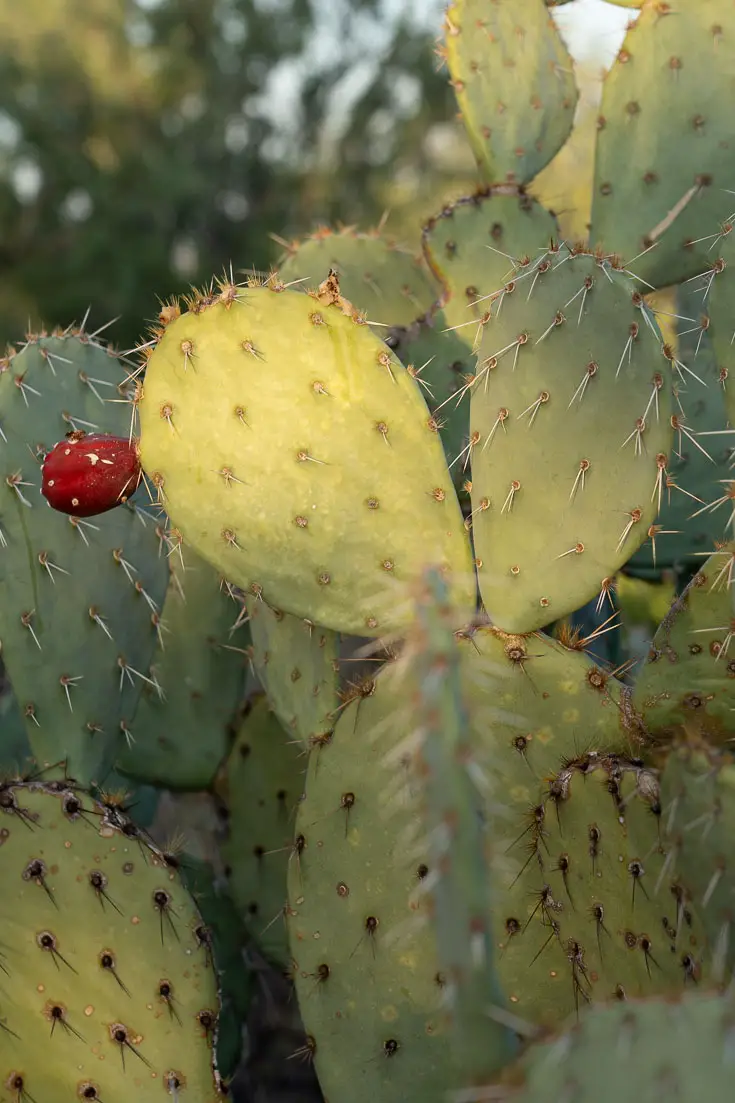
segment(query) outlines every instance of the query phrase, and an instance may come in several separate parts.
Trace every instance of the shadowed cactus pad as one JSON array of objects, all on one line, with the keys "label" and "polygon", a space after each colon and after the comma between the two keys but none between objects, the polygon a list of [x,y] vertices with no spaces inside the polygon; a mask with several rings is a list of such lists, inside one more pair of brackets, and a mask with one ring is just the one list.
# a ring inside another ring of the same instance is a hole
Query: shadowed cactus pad
[{"label": "shadowed cactus pad", "polygon": [[171,577],[158,628],[158,642],[149,675],[161,689],[160,694],[148,683],[143,688],[132,728],[133,741],[124,748],[116,764],[122,774],[171,789],[194,790],[208,788],[232,744],[236,732],[237,712],[244,692],[246,663],[245,650],[250,642],[247,628],[238,618],[239,607],[214,569],[204,560],[174,543],[170,556]]},{"label": "shadowed cactus pad", "polygon": [[732,1097],[732,1052],[733,1000],[712,995],[689,992],[680,1001],[666,1000],[637,1001],[593,1009],[564,1032],[532,1046],[517,1067],[508,1070],[505,1088],[496,1085],[490,1098],[505,1103],[613,1103],[628,1099],[648,1103],[673,1097],[686,1102],[706,1099],[710,1103],[729,1103]]},{"label": "shadowed cactus pad", "polygon": [[632,281],[607,261],[553,242],[518,267],[496,295],[479,344],[477,371],[471,386],[470,425],[472,480],[472,520],[481,596],[492,621],[507,631],[529,632],[580,607],[611,583],[612,576],[645,540],[658,511],[672,439],[672,362],[652,314]]},{"label": "shadowed cactus pad", "polygon": [[281,284],[247,287],[224,286],[219,294],[196,300],[189,311],[169,322],[149,360],[140,408],[142,462],[175,525],[191,545],[233,583],[283,610],[334,630],[376,636],[405,624],[411,611],[402,586],[417,576],[427,560],[447,567],[454,580],[453,595],[465,616],[473,611],[475,587],[467,539],[437,430],[421,395],[419,385],[340,294],[332,276],[313,295],[283,289]]},{"label": "shadowed cactus pad", "polygon": [[731,753],[693,744],[682,745],[671,751],[662,774],[662,805],[673,861],[671,867],[673,875],[681,878],[691,892],[710,941],[713,973],[718,981],[730,977],[735,959],[735,866],[732,853],[732,841],[735,836],[735,767]]},{"label": "shadowed cactus pad", "polygon": [[213,1044],[217,1029],[218,995],[208,931],[175,870],[120,811],[97,804],[83,790],[27,784],[0,789],[1,827],[0,868],[6,889],[0,902],[3,978],[0,1011],[0,1075],[8,1100],[68,1101],[87,1098],[112,1103],[170,1098],[181,1103],[213,1103],[221,1097],[213,1064]]},{"label": "shadowed cactus pad", "polygon": [[227,866],[230,894],[252,938],[266,957],[283,965],[287,962],[284,910],[287,902],[286,876],[289,866],[299,860],[295,834],[295,811],[303,793],[305,762],[298,739],[288,735],[270,708],[267,698],[260,696],[250,702],[251,708],[243,721],[235,743],[225,766],[219,792],[228,810],[228,834],[221,847],[222,857]]},{"label": "shadowed cactus pad", "polygon": [[728,542],[710,556],[671,607],[655,633],[646,663],[639,672],[633,692],[632,703],[655,739],[667,743],[680,727],[713,743],[727,743],[732,739],[735,696],[735,542]]},{"label": "shadowed cactus pad", "polygon": [[4,660],[25,721],[28,737],[38,762],[44,766],[66,759],[68,773],[84,783],[102,780],[132,722],[156,640],[155,618],[160,613],[168,580],[168,560],[160,554],[155,521],[129,504],[94,518],[71,517],[55,512],[41,494],[42,458],[66,433],[84,429],[107,431],[127,438],[130,418],[124,400],[126,379],[120,360],[79,330],[30,339],[19,353],[2,362],[0,373],[0,628]]},{"label": "shadowed cactus pad", "polygon": [[331,714],[339,707],[339,634],[271,608],[264,603],[251,598],[247,602],[248,623],[251,631],[253,664],[259,679],[268,696],[270,705],[285,729],[308,747],[311,738],[332,728]]},{"label": "shadowed cactus pad", "polygon": [[379,231],[358,232],[349,227],[336,231],[323,228],[304,240],[287,244],[287,251],[278,268],[279,277],[286,285],[302,281],[301,288],[317,287],[331,268],[337,272],[342,292],[371,321],[391,326],[406,325],[430,309],[439,296],[440,290],[421,260],[382,235]]}]

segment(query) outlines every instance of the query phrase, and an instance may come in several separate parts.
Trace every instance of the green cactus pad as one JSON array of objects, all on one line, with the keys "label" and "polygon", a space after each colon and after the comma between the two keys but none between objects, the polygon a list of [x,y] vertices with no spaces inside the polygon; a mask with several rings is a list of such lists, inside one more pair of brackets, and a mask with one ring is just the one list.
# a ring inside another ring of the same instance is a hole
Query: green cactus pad
[{"label": "green cactus pad", "polygon": [[21,777],[26,770],[33,772],[34,760],[26,732],[23,716],[10,684],[4,679],[0,667],[0,779]]},{"label": "green cactus pad", "polygon": [[705,1099],[710,1103],[729,1103],[732,1097],[732,1063],[729,1043],[732,1027],[733,1001],[713,994],[689,992],[680,999],[634,1001],[593,1009],[564,1032],[532,1045],[518,1066],[508,1070],[505,1089],[498,1084],[491,1097],[499,1103],[613,1103],[628,1099],[642,1103],[674,1096],[687,1103]]},{"label": "green cactus pad", "polygon": [[415,320],[412,325],[394,329],[390,335],[389,342],[404,365],[419,380],[430,412],[435,417],[455,488],[462,501],[468,495],[464,488],[468,473],[462,469],[462,461],[455,462],[467,442],[469,426],[469,403],[461,401],[461,390],[474,370],[474,359],[470,346],[462,335],[462,330],[453,330],[443,309]]},{"label": "green cactus pad", "polygon": [[284,912],[287,902],[286,874],[289,866],[299,861],[294,847],[296,807],[303,794],[305,763],[300,746],[290,740],[270,708],[266,697],[260,696],[252,701],[226,765],[220,792],[228,812],[228,835],[221,847],[221,855],[227,866],[230,893],[251,937],[266,957],[283,966],[288,959]]},{"label": "green cactus pad", "polygon": [[[693,283],[694,294],[699,296],[702,311],[709,311],[714,352],[730,425],[735,427],[735,231],[735,212],[731,210],[721,225],[709,240],[710,246],[714,246],[711,253],[711,268]],[[730,436],[724,440],[731,444],[735,443]]]},{"label": "green cactus pad", "polygon": [[243,952],[246,940],[244,927],[234,903],[223,887],[209,863],[185,854],[180,861],[179,869],[183,882],[191,894],[210,933],[213,955],[219,980],[221,1008],[217,1026],[216,1061],[219,1074],[227,1081],[236,1072],[242,1049],[242,1026],[248,1014],[254,989],[254,977],[245,964]]},{"label": "green cactus pad", "polygon": [[271,608],[264,603],[251,598],[247,603],[248,621],[251,633],[253,662],[259,680],[268,697],[270,706],[287,731],[308,746],[312,736],[332,729],[331,715],[339,704],[339,637],[337,633]]},{"label": "green cactus pad", "polygon": [[452,0],[446,11],[444,26],[444,52],[451,76],[451,80],[472,149],[485,178],[491,183],[529,183],[551,160],[571,134],[578,95],[571,58],[543,0],[525,0],[522,17],[514,0],[500,0],[490,5],[481,0]]},{"label": "green cactus pad", "polygon": [[170,554],[171,577],[159,627],[159,638],[150,673],[163,692],[163,697],[149,685],[144,686],[132,728],[133,741],[123,749],[116,766],[125,775],[171,789],[196,790],[208,788],[234,740],[236,713],[244,690],[248,629],[242,624],[232,631],[239,610],[216,571],[188,548],[178,547]]},{"label": "green cactus pad", "polygon": [[170,322],[149,359],[140,411],[142,461],[171,518],[186,540],[233,583],[280,609],[341,632],[375,636],[404,626],[411,614],[405,588],[429,561],[446,567],[452,577],[459,618],[474,612],[475,590],[468,541],[438,434],[416,383],[382,341],[370,333],[331,277],[315,295],[280,289],[280,284],[246,287],[224,286],[219,294],[193,301],[191,310]]},{"label": "green cactus pad", "polygon": [[615,573],[642,544],[657,513],[657,489],[664,477],[672,440],[672,365],[652,314],[630,280],[606,261],[554,243],[518,268],[495,298],[491,318],[484,324],[470,406],[473,534],[481,596],[492,621],[507,631],[528,632],[575,611],[608,585]]},{"label": "green cactus pad", "polygon": [[[314,747],[296,825],[301,850],[289,867],[289,931],[296,986],[306,1028],[312,1038],[317,1071],[325,1094],[334,1097],[347,1053],[363,1098],[389,1102],[410,1097],[408,1084],[421,1083],[424,1099],[441,1101],[445,1090],[462,1084],[446,1027],[446,995],[425,893],[432,883],[428,848],[412,767],[417,719],[401,664],[386,666],[343,713],[329,742]],[[543,885],[537,862],[525,867],[524,880],[513,883],[523,867],[534,824],[555,818],[548,781],[564,763],[597,762],[596,748],[628,747],[624,700],[617,698],[617,687],[585,658],[541,637],[524,640],[485,630],[458,641],[463,689],[468,706],[476,777],[490,794],[486,807],[494,853],[492,876],[497,968],[501,983],[521,1019],[551,1023],[575,1009],[569,962],[561,945],[553,945],[535,967],[533,985],[525,982],[544,927],[537,912],[526,932],[520,929],[534,909],[530,891]],[[518,939],[507,948],[508,923],[519,922]],[[595,989],[605,999],[614,983]]]},{"label": "green cactus pad", "polygon": [[[725,190],[732,187],[731,125],[727,106],[735,86],[735,54],[730,46],[735,32],[735,10],[718,0],[671,0],[663,13],[657,0],[647,0],[628,32],[615,63],[605,79],[598,126],[590,240],[593,244],[620,255],[648,285],[659,287],[679,283],[712,265],[711,234],[719,219],[725,218],[733,202]],[[656,241],[656,247],[640,255]]]},{"label": "green cactus pad", "polygon": [[735,836],[735,767],[731,753],[714,749],[693,740],[691,745],[678,745],[667,757],[661,780],[663,819],[673,857],[672,874],[680,879],[690,892],[705,927],[709,941],[714,976],[719,982],[731,976],[735,958],[735,872],[732,861],[732,841]]},{"label": "green cactus pad", "polygon": [[156,524],[130,504],[86,521],[52,511],[40,492],[42,456],[71,430],[94,430],[128,436],[130,417],[124,401],[125,376],[119,360],[80,330],[30,339],[20,353],[4,360],[0,374],[0,459],[2,463],[2,499],[0,503],[0,635],[6,667],[24,716],[29,742],[41,766],[66,759],[68,775],[86,783],[103,778],[131,723],[156,642],[155,617],[160,613],[168,579],[167,557],[160,557]]},{"label": "green cactus pad", "polygon": [[649,539],[626,564],[626,572],[647,576],[664,569],[682,570],[689,564],[699,563],[698,557],[724,538],[727,520],[722,509],[711,509],[708,504],[721,496],[721,485],[728,484],[733,442],[732,435],[726,431],[728,418],[710,331],[702,317],[702,296],[695,284],[687,283],[677,288],[676,307],[678,334],[676,354],[706,385],[692,379],[678,391],[678,401],[685,414],[669,464],[670,486],[663,489],[661,510],[656,520],[655,556],[653,540]]},{"label": "green cactus pad", "polygon": [[690,734],[697,733],[713,744],[727,742],[732,738],[735,701],[735,590],[734,583],[735,541],[724,545],[708,559],[673,604],[655,634],[647,661],[639,672],[633,692],[632,704],[652,736],[658,741],[668,742],[682,726]]},{"label": "green cactus pad", "polygon": [[59,784],[51,787],[29,784],[3,787],[0,798],[3,814],[0,866],[6,890],[0,904],[3,979],[0,1012],[0,1078],[6,1099],[55,1101],[98,1099],[113,1103],[169,1098],[211,1103],[220,1098],[212,1049],[217,1027],[218,995],[207,929],[175,870],[119,810],[95,803],[84,791]]},{"label": "green cactus pad", "polygon": [[416,756],[423,821],[428,838],[428,865],[433,873],[428,884],[428,906],[435,932],[440,968],[446,982],[447,1012],[452,1031],[456,1060],[462,1065],[468,1083],[482,1083],[496,1074],[514,1057],[518,1042],[508,1024],[488,1017],[488,1006],[508,1010],[499,979],[493,935],[493,907],[498,889],[488,872],[495,838],[483,810],[489,794],[481,789],[474,775],[475,751],[461,674],[462,664],[441,575],[428,571],[417,601],[417,619],[406,649],[408,690],[413,692],[420,738]]},{"label": "green cactus pad", "polygon": [[286,253],[279,263],[278,272],[281,281],[290,285],[301,281],[304,288],[316,288],[330,269],[337,271],[342,293],[371,321],[391,326],[407,325],[430,310],[441,292],[421,259],[378,232],[358,232],[351,228],[336,230],[322,228],[306,239],[288,244]]},{"label": "green cactus pad", "polygon": [[475,369],[475,345],[480,329],[480,320],[489,308],[489,298],[505,280],[515,261],[534,254],[539,242],[558,233],[556,219],[540,205],[511,186],[487,187],[450,205],[423,227],[423,249],[429,266],[443,286],[442,309],[395,333],[396,351],[405,364],[412,364],[422,383],[429,408],[437,420],[455,485],[459,490],[469,477],[469,464],[465,462],[469,433],[469,397],[465,388]]}]

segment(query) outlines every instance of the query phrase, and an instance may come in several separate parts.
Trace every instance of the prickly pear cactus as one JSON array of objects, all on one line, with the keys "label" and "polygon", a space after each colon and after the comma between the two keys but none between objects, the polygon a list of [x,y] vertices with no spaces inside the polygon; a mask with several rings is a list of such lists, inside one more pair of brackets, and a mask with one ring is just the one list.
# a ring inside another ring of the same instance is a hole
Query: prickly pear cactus
[{"label": "prickly pear cactus", "polygon": [[735,880],[732,857],[732,843],[735,826],[735,766],[729,750],[713,748],[690,737],[680,741],[667,757],[662,776],[662,801],[665,825],[672,858],[671,871],[691,892],[709,939],[712,975],[719,983],[730,976],[735,962],[735,938],[732,933],[735,916]]},{"label": "prickly pear cactus", "polygon": [[666,1097],[673,1089],[681,1100],[707,1099],[711,1103],[728,1103],[732,1093],[732,1069],[728,1041],[731,1029],[733,1008],[731,999],[704,993],[688,992],[680,999],[634,1001],[591,1009],[580,1021],[559,1034],[542,1040],[530,1047],[518,1066],[507,1071],[504,1084],[495,1085],[491,1099],[506,1103],[556,1103],[563,1099],[573,1103],[618,1103],[619,1099],[653,1100]]},{"label": "prickly pear cactus", "polygon": [[[626,572],[651,578],[667,567],[679,571],[700,563],[699,557],[725,536],[728,518],[721,501],[721,487],[728,484],[732,452],[732,434],[727,430],[728,416],[708,317],[703,312],[706,305],[696,281],[680,285],[674,301],[676,357],[695,374],[682,383],[680,379],[675,398],[679,422],[668,470],[662,489],[660,511],[651,537],[625,565]],[[721,508],[712,508],[712,502],[719,499]]]},{"label": "prickly pear cactus", "polygon": [[483,0],[452,0],[446,11],[444,51],[457,101],[472,149],[485,178],[491,183],[528,183],[550,161],[570,135],[578,96],[571,58],[542,0],[525,0],[522,15],[514,0],[500,0],[488,6]]},{"label": "prickly pear cactus", "polygon": [[726,189],[731,186],[733,163],[728,115],[724,108],[735,86],[735,57],[729,45],[735,35],[735,10],[718,0],[645,0],[640,13],[631,25],[613,66],[605,77],[597,133],[590,241],[607,252],[618,252],[637,275],[651,286],[662,287],[689,279],[712,265],[712,228],[728,214],[733,202]]},{"label": "prickly pear cactus", "polygon": [[27,737],[23,717],[16,698],[0,664],[0,778],[7,779],[23,776],[25,771],[32,773],[34,765],[33,757]]},{"label": "prickly pear cactus", "polygon": [[213,1103],[221,1097],[212,1057],[218,1017],[218,994],[208,931],[175,870],[119,810],[98,804],[82,789],[28,783],[1,787],[2,837],[0,867],[5,888],[0,905],[3,980],[0,1013],[0,1076],[6,1100],[98,1100],[110,1103],[169,1098]]},{"label": "prickly pear cactus", "polygon": [[217,789],[227,809],[227,836],[221,846],[222,859],[226,865],[230,894],[251,936],[266,957],[282,965],[288,961],[285,919],[287,900],[286,875],[290,866],[299,861],[298,844],[294,842],[296,808],[303,794],[305,762],[299,741],[290,739],[273,713],[265,695],[252,698]]},{"label": "prickly pear cactus", "polygon": [[316,288],[329,270],[335,270],[339,278],[341,291],[370,321],[391,326],[407,325],[428,311],[439,297],[440,289],[421,259],[383,235],[380,229],[360,233],[349,227],[335,230],[323,227],[304,240],[287,243],[285,253],[278,265],[279,278],[288,285]]},{"label": "prickly pear cactus", "polygon": [[267,693],[270,706],[286,730],[308,747],[313,736],[329,731],[333,726],[331,715],[339,707],[339,635],[312,623],[289,615],[251,598],[247,603],[248,623],[251,631],[253,664],[261,684]]},{"label": "prickly pear cactus", "polygon": [[477,764],[462,686],[460,652],[456,642],[445,587],[439,573],[428,570],[417,600],[417,623],[407,649],[409,683],[414,692],[419,735],[416,765],[421,784],[423,812],[431,877],[427,879],[428,901],[434,929],[456,1055],[469,1083],[483,1083],[510,1061],[516,1048],[516,1038],[507,1023],[493,1021],[487,1007],[506,1010],[495,959],[492,908],[498,889],[487,873],[495,840],[481,809],[488,792],[482,793],[473,774]]},{"label": "prickly pear cactus", "polygon": [[735,583],[735,542],[731,541],[712,554],[674,602],[655,633],[647,661],[638,674],[631,702],[655,741],[668,743],[680,728],[713,743],[728,743],[732,737],[735,702]]},{"label": "prickly pear cactus", "polygon": [[520,1014],[536,1004],[547,1012],[540,1020],[551,1026],[555,1007],[560,1010],[559,982],[571,990],[575,1013],[591,1002],[680,992],[688,982],[700,980],[706,945],[704,929],[683,889],[671,873],[660,831],[661,803],[657,778],[639,762],[616,755],[584,754],[562,766],[548,779],[544,801],[529,809],[521,836],[512,842],[511,853],[521,854],[524,864],[504,903],[505,909],[504,970],[515,977],[515,986],[506,983],[510,1000]]},{"label": "prickly pear cactus", "polygon": [[480,591],[490,618],[506,631],[529,632],[567,614],[610,587],[614,574],[645,540],[658,512],[658,494],[665,478],[676,415],[672,415],[672,378],[674,367],[684,376],[683,366],[668,359],[654,318],[632,281],[607,260],[551,243],[533,258],[518,263],[511,277],[497,293],[480,339],[477,370],[471,387],[470,444],[472,471],[472,522]]},{"label": "prickly pear cactus", "polygon": [[[581,655],[538,637],[512,637],[487,629],[457,641],[471,728],[473,774],[486,794],[484,809],[495,843],[490,868],[497,970],[511,1009],[523,1020],[551,1025],[588,1001],[611,999],[619,985],[628,994],[679,991],[687,978],[683,947],[664,932],[664,918],[676,934],[676,902],[669,893],[659,905],[651,890],[665,860],[659,844],[656,779],[624,751],[631,735],[624,723],[630,711],[607,676]],[[313,749],[295,829],[300,843],[289,868],[289,932],[297,992],[323,1090],[334,1096],[347,1053],[364,1098],[401,1099],[419,1082],[427,1098],[439,1100],[458,1081],[446,1020],[447,980],[440,965],[426,897],[433,875],[412,763],[418,740],[416,714],[400,664],[387,666],[341,716],[330,741]],[[702,932],[695,926],[691,932],[689,972],[699,973]]]},{"label": "prickly pear cactus", "polygon": [[[733,318],[733,307],[735,300],[735,212],[731,209],[708,239],[710,246],[710,264],[704,274],[694,285],[700,297],[702,311],[707,312],[711,322],[713,343],[727,413],[731,425],[735,425],[735,322]],[[725,486],[733,487],[731,482]]]},{"label": "prickly pear cactus", "polygon": [[2,361],[0,376],[0,456],[3,491],[0,502],[0,631],[6,668],[24,717],[28,738],[39,765],[47,766],[65,758],[68,774],[86,782],[101,781],[133,724],[133,716],[155,647],[157,618],[160,613],[168,579],[167,557],[160,557],[155,520],[130,503],[99,517],[83,519],[55,513],[40,494],[42,457],[66,432],[90,429],[127,435],[130,423],[124,400],[126,376],[118,359],[79,329],[30,339],[20,352]]},{"label": "prickly pear cactus", "polygon": [[397,353],[405,364],[412,364],[421,380],[429,407],[437,422],[455,485],[459,490],[470,477],[469,386],[474,375],[477,345],[482,329],[480,322],[490,308],[490,298],[504,282],[515,260],[534,256],[539,243],[556,236],[558,229],[555,217],[513,185],[487,186],[445,207],[439,215],[429,220],[423,228],[422,240],[425,260],[443,287],[441,308],[393,333]]},{"label": "prickly pear cactus", "polygon": [[[223,286],[217,294],[193,301],[189,311],[168,323],[148,361],[143,397],[139,399],[142,462],[174,524],[193,547],[238,587],[285,611],[333,629],[359,635],[380,635],[407,623],[411,611],[402,586],[419,575],[425,556],[446,566],[453,578],[453,598],[466,617],[475,609],[475,587],[467,538],[438,435],[416,382],[380,340],[369,332],[355,308],[342,297],[332,276],[313,295],[285,289],[278,283],[248,287]],[[415,529],[422,531],[422,542],[412,539]]]},{"label": "prickly pear cactus", "polygon": [[226,584],[209,564],[176,541],[170,555],[171,577],[158,628],[158,640],[149,675],[161,692],[148,683],[144,686],[133,724],[131,742],[122,749],[116,767],[127,776],[171,789],[195,790],[209,788],[235,737],[238,708],[244,692],[249,633],[246,626],[238,621],[239,606],[230,595]]},{"label": "prickly pear cactus", "polygon": [[221,880],[216,876],[210,863],[184,853],[178,867],[183,881],[190,893],[210,933],[212,953],[219,983],[221,1010],[217,1023],[216,1040],[216,1062],[219,1073],[226,1082],[236,1071],[242,1048],[242,1025],[247,1016],[253,992],[254,977],[246,967],[243,952],[246,942],[245,929],[236,907]]}]

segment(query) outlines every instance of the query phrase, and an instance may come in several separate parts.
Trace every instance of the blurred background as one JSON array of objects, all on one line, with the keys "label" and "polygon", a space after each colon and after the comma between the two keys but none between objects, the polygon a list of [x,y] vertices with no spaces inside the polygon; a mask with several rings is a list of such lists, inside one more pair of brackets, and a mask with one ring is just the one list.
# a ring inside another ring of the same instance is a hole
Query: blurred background
[{"label": "blurred background", "polygon": [[[283,251],[271,234],[290,239],[327,222],[374,226],[387,211],[387,232],[418,250],[421,220],[476,185],[473,159],[456,118],[452,91],[434,50],[444,7],[442,0],[21,0],[0,0],[0,345],[21,339],[29,327],[79,322],[89,306],[91,331],[117,317],[107,333],[119,349],[132,348],[162,300],[229,268],[267,270]],[[603,70],[618,49],[630,11],[597,0],[576,0],[553,11],[578,67],[581,94],[576,138],[553,163],[554,190],[547,189],[548,169],[531,189],[560,213],[564,232],[583,235],[589,198],[589,152]]]}]

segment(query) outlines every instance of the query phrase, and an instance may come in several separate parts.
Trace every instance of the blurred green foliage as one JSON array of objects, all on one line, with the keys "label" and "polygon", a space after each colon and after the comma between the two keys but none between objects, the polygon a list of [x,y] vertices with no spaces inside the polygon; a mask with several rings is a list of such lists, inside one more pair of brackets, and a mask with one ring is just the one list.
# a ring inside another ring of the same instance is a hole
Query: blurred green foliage
[{"label": "blurred green foliage", "polygon": [[[90,306],[90,329],[121,315],[109,332],[118,347],[132,347],[160,299],[207,280],[225,267],[267,269],[280,251],[269,233],[299,234],[319,221],[377,222],[387,201],[424,198],[427,214],[438,197],[428,134],[434,121],[453,119],[451,91],[432,54],[441,3],[387,5],[398,14],[388,19],[384,0],[22,0],[0,0],[0,342],[20,339],[28,326],[78,321]],[[471,162],[463,158],[458,174],[451,165],[447,175],[474,178]]]}]

